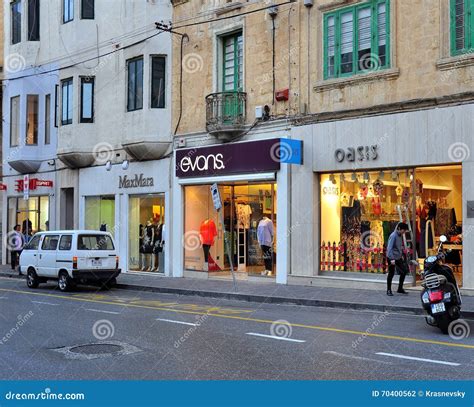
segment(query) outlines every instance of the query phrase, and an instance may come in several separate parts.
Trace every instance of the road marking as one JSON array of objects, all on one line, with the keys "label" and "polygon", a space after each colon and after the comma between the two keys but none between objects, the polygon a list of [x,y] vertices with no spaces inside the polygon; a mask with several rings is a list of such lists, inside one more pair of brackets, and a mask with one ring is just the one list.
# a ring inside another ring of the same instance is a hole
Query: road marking
[{"label": "road marking", "polygon": [[301,343],[307,342],[304,340],[300,340],[283,337],[276,336],[270,335],[261,334],[257,333],[245,333],[248,335],[260,337],[269,338],[279,340],[294,342]]},{"label": "road marking", "polygon": [[[0,288],[0,292],[11,292],[19,294],[33,295],[46,297],[57,298],[75,301],[114,305],[124,307],[147,309],[165,311],[181,314],[189,314],[202,316],[204,314],[212,317],[237,320],[272,325],[275,321],[245,317],[234,315],[227,315],[212,313],[210,312],[206,313],[194,311],[182,310],[134,304],[127,304],[109,301],[102,301],[69,296],[65,295],[40,293],[36,292]],[[321,331],[347,334],[372,338],[378,338],[395,340],[403,342],[408,342],[444,346],[458,348],[474,349],[474,345],[470,345],[456,342],[448,342],[391,335],[372,333],[368,333],[365,331],[359,331],[304,324],[292,323],[292,327],[297,327]]]},{"label": "road marking", "polygon": [[199,324],[186,322],[173,320],[157,318],[156,320],[166,322],[191,326],[199,326]]},{"label": "road marking", "polygon": [[460,364],[458,363],[442,361],[429,359],[407,356],[402,355],[380,352],[375,354],[379,355],[386,356],[402,359],[403,359],[426,362],[445,365],[452,366],[460,366]]},{"label": "road marking", "polygon": [[325,351],[322,353],[327,354],[333,355],[335,356],[348,358],[357,360],[375,362],[385,364],[391,364],[390,362],[374,359],[363,357],[352,355],[337,352],[333,351]]},{"label": "road marking", "polygon": [[110,311],[94,309],[84,309],[87,311],[98,312],[102,313],[113,314],[117,315],[121,313],[118,312]]},{"label": "road marking", "polygon": [[30,302],[44,305],[59,306],[59,304],[52,303],[39,301],[32,301]]}]

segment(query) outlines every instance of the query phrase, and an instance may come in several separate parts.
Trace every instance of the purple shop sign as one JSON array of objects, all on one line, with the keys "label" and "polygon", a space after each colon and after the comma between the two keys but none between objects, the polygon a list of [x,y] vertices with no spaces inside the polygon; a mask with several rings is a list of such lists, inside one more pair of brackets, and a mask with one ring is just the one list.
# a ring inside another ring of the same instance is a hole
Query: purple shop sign
[{"label": "purple shop sign", "polygon": [[278,171],[280,168],[280,138],[228,144],[223,144],[199,148],[179,149],[176,152],[176,176],[180,178],[203,176],[215,176],[248,173],[255,173],[271,171]]}]

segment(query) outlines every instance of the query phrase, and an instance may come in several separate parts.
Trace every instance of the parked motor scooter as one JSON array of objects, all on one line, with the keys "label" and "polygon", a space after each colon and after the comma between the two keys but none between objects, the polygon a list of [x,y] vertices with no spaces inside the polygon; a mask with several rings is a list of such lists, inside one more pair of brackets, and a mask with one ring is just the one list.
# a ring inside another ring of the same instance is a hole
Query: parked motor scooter
[{"label": "parked motor scooter", "polygon": [[443,234],[440,238],[440,242],[437,255],[428,257],[424,260],[423,283],[422,281],[423,290],[421,294],[422,305],[427,315],[425,319],[428,324],[432,326],[437,326],[444,334],[448,333],[450,324],[455,320],[459,319],[461,315],[461,308],[462,300],[459,288],[454,275],[452,268],[443,263],[447,252],[443,249],[443,245],[448,239]]}]

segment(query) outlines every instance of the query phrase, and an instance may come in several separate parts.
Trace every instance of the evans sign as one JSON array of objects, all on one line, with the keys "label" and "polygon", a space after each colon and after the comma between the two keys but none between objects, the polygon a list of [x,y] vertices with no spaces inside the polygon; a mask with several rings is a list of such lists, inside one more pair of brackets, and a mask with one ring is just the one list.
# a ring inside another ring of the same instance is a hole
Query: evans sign
[{"label": "evans sign", "polygon": [[129,178],[127,175],[121,176],[119,176],[119,189],[126,188],[153,187],[154,185],[154,178],[152,177],[145,177],[143,173],[139,175],[137,173],[133,178]]},{"label": "evans sign", "polygon": [[203,176],[214,176],[234,174],[253,173],[272,171],[278,171],[280,168],[280,155],[281,146],[280,139],[259,140],[259,141],[224,144],[200,148],[180,149],[176,151],[176,176],[181,178]]}]

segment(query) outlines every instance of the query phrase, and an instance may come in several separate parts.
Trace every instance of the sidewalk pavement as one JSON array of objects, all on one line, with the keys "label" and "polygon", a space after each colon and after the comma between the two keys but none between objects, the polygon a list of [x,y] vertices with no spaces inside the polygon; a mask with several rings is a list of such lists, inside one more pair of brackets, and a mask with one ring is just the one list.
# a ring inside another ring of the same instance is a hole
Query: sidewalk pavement
[{"label": "sidewalk pavement", "polygon": [[[407,287],[408,295],[402,295],[395,292],[393,297],[387,297],[384,286],[379,290],[290,285],[260,282],[237,281],[237,292],[234,292],[232,280],[181,278],[169,278],[154,274],[146,274],[124,273],[119,276],[117,288],[123,289],[205,297],[263,303],[286,304],[349,309],[372,310],[383,312],[407,313],[423,315],[423,311],[421,307],[419,289]],[[474,297],[463,295],[462,315],[466,318],[474,318]],[[18,273],[12,273],[11,269],[6,266],[0,266],[0,276],[7,277],[19,278]]]}]

